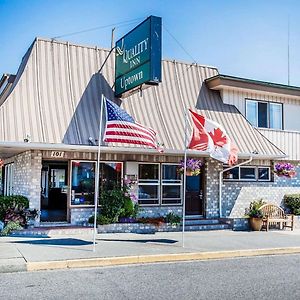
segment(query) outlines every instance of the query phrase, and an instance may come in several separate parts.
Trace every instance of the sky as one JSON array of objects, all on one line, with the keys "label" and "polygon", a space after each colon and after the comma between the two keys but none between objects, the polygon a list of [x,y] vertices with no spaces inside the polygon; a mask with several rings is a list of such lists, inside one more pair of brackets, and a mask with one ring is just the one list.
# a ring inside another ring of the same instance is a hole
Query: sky
[{"label": "sky", "polygon": [[[300,86],[300,20],[299,16],[300,8],[300,1],[296,0],[205,0],[153,0],[149,1],[135,0],[28,0],[0,0],[0,73],[16,73],[22,58],[35,37],[51,38],[66,35],[57,39],[74,43],[109,48],[111,43],[111,29],[116,26],[115,41],[150,15],[162,16],[163,26],[163,58],[173,59],[217,67],[221,74],[266,81],[287,84],[288,80],[288,23],[290,28],[290,85]],[[72,35],[65,34],[82,31],[97,27],[103,27],[95,30]]]}]

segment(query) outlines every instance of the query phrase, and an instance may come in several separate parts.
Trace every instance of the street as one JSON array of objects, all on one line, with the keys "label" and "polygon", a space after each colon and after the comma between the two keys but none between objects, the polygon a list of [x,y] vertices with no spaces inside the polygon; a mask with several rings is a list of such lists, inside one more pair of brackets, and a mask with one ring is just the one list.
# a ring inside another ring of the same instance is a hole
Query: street
[{"label": "street", "polygon": [[35,272],[0,274],[1,290],[1,299],[116,299],[234,299],[300,299],[300,278],[299,274],[300,260],[300,255],[283,255],[234,259],[156,264],[98,268]]}]

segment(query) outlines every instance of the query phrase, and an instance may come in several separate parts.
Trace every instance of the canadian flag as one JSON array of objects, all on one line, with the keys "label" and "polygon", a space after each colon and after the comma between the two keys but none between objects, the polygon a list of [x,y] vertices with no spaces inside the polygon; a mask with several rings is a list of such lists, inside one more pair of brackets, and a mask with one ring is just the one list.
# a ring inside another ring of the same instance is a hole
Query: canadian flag
[{"label": "canadian flag", "polygon": [[229,165],[233,165],[237,162],[238,158],[238,150],[237,148],[227,135],[227,134],[223,127],[219,124],[209,119],[190,110],[192,115],[193,125],[193,130],[192,137],[190,143],[188,147],[190,149],[209,152],[211,157]]}]

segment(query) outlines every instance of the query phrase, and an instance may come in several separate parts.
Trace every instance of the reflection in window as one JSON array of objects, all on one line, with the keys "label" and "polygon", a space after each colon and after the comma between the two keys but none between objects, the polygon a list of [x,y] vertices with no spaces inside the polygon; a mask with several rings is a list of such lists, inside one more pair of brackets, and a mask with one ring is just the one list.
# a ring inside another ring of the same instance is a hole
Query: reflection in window
[{"label": "reflection in window", "polygon": [[263,180],[269,181],[270,179],[270,168],[266,167],[259,167],[258,170],[258,180],[265,181]]},{"label": "reflection in window", "polygon": [[158,204],[159,202],[159,164],[139,164],[138,179],[138,196],[139,204]]},{"label": "reflection in window", "polygon": [[255,167],[241,167],[240,170],[240,179],[243,180],[253,180],[257,179],[255,177]]},{"label": "reflection in window", "polygon": [[179,165],[166,164],[162,164],[162,204],[180,204],[181,202],[181,195],[182,183],[181,178],[182,176],[177,172],[178,166]]},{"label": "reflection in window", "polygon": [[246,117],[251,124],[258,127],[264,128],[281,129],[283,128],[282,121],[282,103],[278,103],[266,102],[254,100],[246,99]]},{"label": "reflection in window", "polygon": [[[227,171],[223,173],[223,179],[226,180],[232,180],[251,181],[269,181],[271,180],[270,171],[270,167],[262,167],[250,166],[246,167],[242,166],[240,167],[236,167]],[[224,166],[224,169],[228,168],[228,166]]]},{"label": "reflection in window", "polygon": [[231,169],[225,172],[224,171],[223,178],[226,179],[235,179],[235,180],[239,179],[239,168],[237,167],[232,169]]},{"label": "reflection in window", "polygon": [[116,162],[101,162],[100,165],[100,176],[99,180],[100,184],[100,191],[105,190],[112,190],[115,188],[121,187],[122,173],[122,163]]},{"label": "reflection in window", "polygon": [[86,162],[72,161],[72,167],[71,190],[71,205],[94,205],[95,178],[95,162]]}]

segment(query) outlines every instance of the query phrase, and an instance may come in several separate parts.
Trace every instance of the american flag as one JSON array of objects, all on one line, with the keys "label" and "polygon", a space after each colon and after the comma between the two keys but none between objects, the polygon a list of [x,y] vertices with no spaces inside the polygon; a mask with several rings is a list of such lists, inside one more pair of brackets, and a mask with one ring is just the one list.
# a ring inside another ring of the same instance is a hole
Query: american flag
[{"label": "american flag", "polygon": [[105,102],[106,112],[106,124],[104,136],[104,142],[111,142],[124,143],[138,145],[142,145],[157,149],[156,138],[156,133],[153,129],[145,127],[135,122],[133,118],[129,114],[114,103],[108,99],[104,98]]}]

